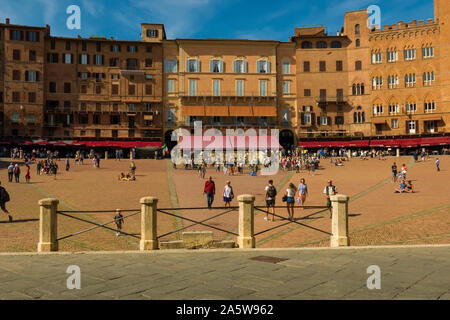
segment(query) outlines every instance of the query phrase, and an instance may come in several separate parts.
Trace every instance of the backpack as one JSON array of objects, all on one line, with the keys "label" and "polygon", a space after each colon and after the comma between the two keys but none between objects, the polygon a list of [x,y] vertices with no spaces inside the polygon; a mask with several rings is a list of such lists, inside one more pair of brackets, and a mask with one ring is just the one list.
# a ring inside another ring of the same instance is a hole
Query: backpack
[{"label": "backpack", "polygon": [[272,198],[273,199],[277,194],[276,188],[273,186],[269,186],[267,193],[268,197]]},{"label": "backpack", "polygon": [[19,167],[15,167],[13,172],[15,173],[13,174],[20,174],[20,168]]},{"label": "backpack", "polygon": [[3,202],[8,202],[10,201],[10,197],[8,192],[7,192],[5,188],[1,187],[0,194],[0,200]]}]

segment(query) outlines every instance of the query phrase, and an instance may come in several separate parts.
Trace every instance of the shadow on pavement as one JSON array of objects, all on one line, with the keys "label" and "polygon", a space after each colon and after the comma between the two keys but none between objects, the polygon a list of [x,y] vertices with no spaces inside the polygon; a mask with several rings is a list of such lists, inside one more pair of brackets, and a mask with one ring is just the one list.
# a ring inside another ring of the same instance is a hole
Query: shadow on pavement
[{"label": "shadow on pavement", "polygon": [[21,220],[13,220],[12,222],[6,221],[0,221],[0,224],[18,223],[31,222],[39,221],[39,219],[25,219]]}]

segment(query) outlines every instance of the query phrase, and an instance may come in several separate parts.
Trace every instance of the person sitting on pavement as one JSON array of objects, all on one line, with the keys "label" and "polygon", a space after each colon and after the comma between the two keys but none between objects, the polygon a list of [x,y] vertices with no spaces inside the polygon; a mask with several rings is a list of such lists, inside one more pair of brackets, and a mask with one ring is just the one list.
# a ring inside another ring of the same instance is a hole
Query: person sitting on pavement
[{"label": "person sitting on pavement", "polygon": [[395,193],[403,193],[407,191],[405,190],[407,186],[405,182],[406,181],[402,179],[400,183],[399,189],[397,189],[396,188]]},{"label": "person sitting on pavement", "polygon": [[119,177],[119,180],[122,181],[128,181],[128,180],[124,173],[122,171]]},{"label": "person sitting on pavement", "polygon": [[410,193],[414,193],[414,188],[412,184],[412,182],[413,181],[409,180],[406,186],[405,191],[405,192]]}]

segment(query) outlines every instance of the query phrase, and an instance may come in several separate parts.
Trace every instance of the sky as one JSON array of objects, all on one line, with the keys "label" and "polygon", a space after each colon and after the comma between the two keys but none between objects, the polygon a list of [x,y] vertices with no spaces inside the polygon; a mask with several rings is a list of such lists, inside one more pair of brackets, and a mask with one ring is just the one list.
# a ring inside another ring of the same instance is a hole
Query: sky
[{"label": "sky", "polygon": [[[140,40],[140,23],[164,23],[168,39],[183,38],[221,38],[288,41],[289,37],[293,35],[295,27],[323,25],[332,36],[343,27],[344,12],[365,9],[371,5],[378,5],[381,10],[381,26],[398,22],[433,18],[433,0],[315,0],[311,1],[295,0],[123,0],[1,0],[0,11],[0,21],[4,22],[8,16],[13,24],[40,26],[51,25],[51,35],[73,37],[79,36],[88,37],[93,35],[111,37],[121,40]],[[69,30],[66,26],[66,21],[69,16],[65,11],[69,5],[78,5],[81,10],[81,30]]]}]

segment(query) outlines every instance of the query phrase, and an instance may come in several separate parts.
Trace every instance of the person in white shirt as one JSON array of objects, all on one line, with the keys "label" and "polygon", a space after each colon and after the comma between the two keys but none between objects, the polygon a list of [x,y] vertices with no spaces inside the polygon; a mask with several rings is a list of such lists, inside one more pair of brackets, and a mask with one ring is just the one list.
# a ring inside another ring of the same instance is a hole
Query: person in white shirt
[{"label": "person in white shirt", "polygon": [[230,207],[231,202],[234,197],[233,189],[232,189],[230,181],[227,181],[225,187],[224,186],[223,200],[225,204],[225,207]]},{"label": "person in white shirt", "polygon": [[294,206],[295,202],[294,199],[296,191],[297,191],[295,185],[292,183],[290,183],[288,188],[287,188],[285,193],[287,206],[288,215],[288,219],[292,221],[294,220]]}]

